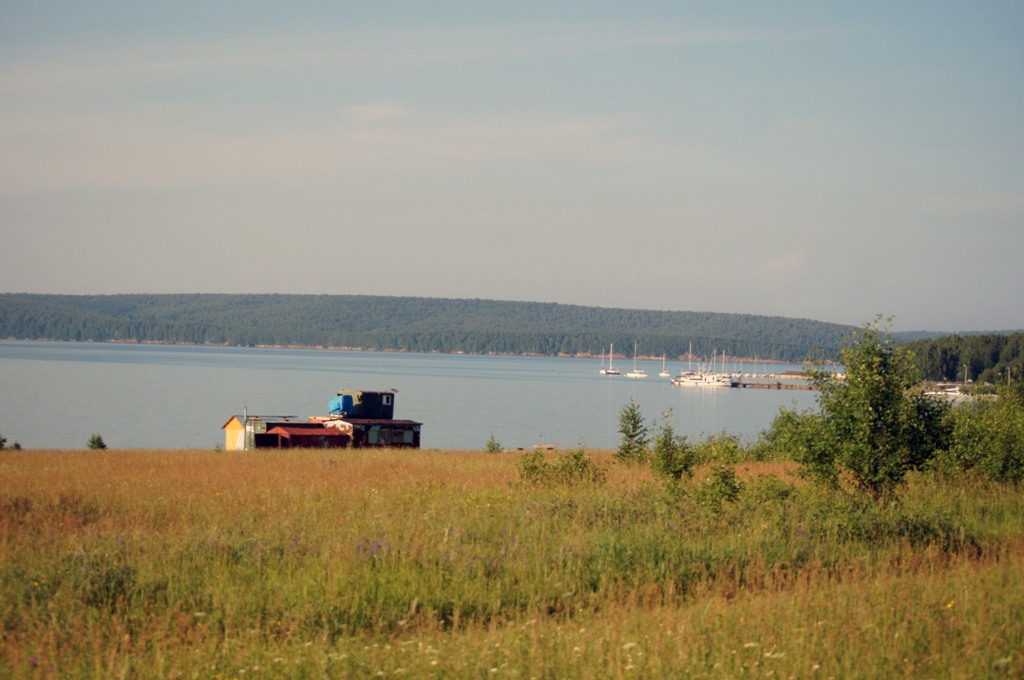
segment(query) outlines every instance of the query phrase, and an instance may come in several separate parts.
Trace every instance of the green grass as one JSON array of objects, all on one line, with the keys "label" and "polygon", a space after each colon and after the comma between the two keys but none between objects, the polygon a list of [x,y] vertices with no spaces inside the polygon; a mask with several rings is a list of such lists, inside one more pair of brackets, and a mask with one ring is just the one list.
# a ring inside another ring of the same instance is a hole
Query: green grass
[{"label": "green grass", "polygon": [[664,487],[645,469],[615,465],[607,451],[594,456],[608,471],[605,483],[572,486],[519,484],[515,455],[468,452],[310,451],[227,453],[154,451],[2,452],[0,461],[0,677],[381,677],[739,677],[983,677],[1024,675],[1024,540],[1021,489],[914,474],[898,505],[880,505],[818,489],[793,478],[789,463],[736,464],[741,487],[734,501],[718,491],[707,468],[676,488]]}]

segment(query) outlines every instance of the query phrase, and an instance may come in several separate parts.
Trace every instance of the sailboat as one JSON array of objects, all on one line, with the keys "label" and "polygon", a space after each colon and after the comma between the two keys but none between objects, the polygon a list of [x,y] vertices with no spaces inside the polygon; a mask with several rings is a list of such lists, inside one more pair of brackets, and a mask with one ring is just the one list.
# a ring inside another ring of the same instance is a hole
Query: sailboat
[{"label": "sailboat", "polygon": [[665,364],[666,356],[667,355],[663,354],[663,365],[662,370],[659,374],[659,377],[665,378],[667,377],[671,377],[672,374],[666,370]]},{"label": "sailboat", "polygon": [[612,363],[613,351],[614,343],[610,344],[608,369],[602,368],[600,372],[603,375],[611,375],[615,376],[620,375],[620,371],[613,367]]},{"label": "sailboat", "polygon": [[642,369],[638,370],[636,367],[637,347],[637,343],[635,341],[634,346],[634,364],[633,371],[627,373],[625,377],[632,378],[647,378],[648,374]]}]

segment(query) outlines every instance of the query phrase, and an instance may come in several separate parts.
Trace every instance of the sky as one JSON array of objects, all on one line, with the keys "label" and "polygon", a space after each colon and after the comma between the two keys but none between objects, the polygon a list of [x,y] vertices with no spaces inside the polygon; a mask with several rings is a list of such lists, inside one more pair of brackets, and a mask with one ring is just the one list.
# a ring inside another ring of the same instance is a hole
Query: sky
[{"label": "sky", "polygon": [[282,293],[398,295],[540,301],[616,307],[766,314],[854,324],[893,314],[895,330],[966,331],[1024,329],[1024,5],[1018,2],[686,3],[429,2],[217,3],[181,2],[3,2],[0,25],[0,292],[84,294],[141,293]]}]

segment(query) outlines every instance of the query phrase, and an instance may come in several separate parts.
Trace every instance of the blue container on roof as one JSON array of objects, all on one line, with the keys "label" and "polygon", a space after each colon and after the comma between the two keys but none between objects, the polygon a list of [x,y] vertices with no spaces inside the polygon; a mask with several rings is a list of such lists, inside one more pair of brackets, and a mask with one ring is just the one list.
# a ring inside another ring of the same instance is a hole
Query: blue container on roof
[{"label": "blue container on roof", "polygon": [[332,398],[329,402],[329,413],[332,415],[352,415],[354,410],[352,395],[341,395]]}]

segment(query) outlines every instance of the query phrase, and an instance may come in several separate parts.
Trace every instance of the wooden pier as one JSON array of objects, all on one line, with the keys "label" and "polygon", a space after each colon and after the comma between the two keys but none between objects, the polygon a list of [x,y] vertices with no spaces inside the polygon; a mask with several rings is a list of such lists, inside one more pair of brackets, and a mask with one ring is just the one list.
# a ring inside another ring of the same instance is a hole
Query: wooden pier
[{"label": "wooden pier", "polygon": [[733,386],[739,388],[767,389],[776,390],[812,390],[815,388],[809,384],[803,383],[763,382],[740,382]]}]

